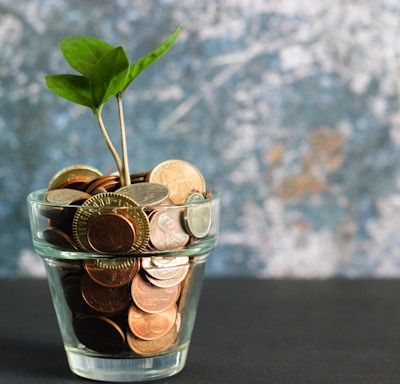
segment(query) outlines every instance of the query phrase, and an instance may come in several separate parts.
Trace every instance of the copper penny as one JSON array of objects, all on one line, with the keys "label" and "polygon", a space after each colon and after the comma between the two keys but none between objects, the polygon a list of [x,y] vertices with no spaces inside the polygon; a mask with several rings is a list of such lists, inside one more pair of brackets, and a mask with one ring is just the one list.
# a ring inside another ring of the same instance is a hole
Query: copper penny
[{"label": "copper penny", "polygon": [[147,281],[138,273],[134,278],[131,285],[131,292],[132,298],[137,306],[142,310],[148,313],[160,313],[170,308],[176,303],[180,293],[180,287],[178,286],[163,288],[158,287],[151,284]]},{"label": "copper penny", "polygon": [[131,183],[133,184],[135,183],[146,182],[147,179],[150,173],[150,171],[146,171],[144,172],[132,174],[130,175],[131,179]]},{"label": "copper penny", "polygon": [[60,188],[67,188],[80,189],[84,187],[88,182],[102,175],[102,173],[96,168],[89,165],[81,164],[76,164],[62,169],[54,175],[50,181],[48,188],[50,190]]},{"label": "copper penny", "polygon": [[87,304],[94,310],[103,314],[111,315],[115,315],[120,313],[127,308],[130,303],[129,285],[125,285],[120,287],[109,288],[96,283],[88,274],[83,274],[81,282],[81,294]]},{"label": "copper penny", "polygon": [[172,250],[184,247],[188,242],[190,238],[188,234],[183,230],[181,223],[181,210],[176,208],[163,208],[153,214],[150,221],[150,241],[155,248],[159,250]]},{"label": "copper penny", "polygon": [[[146,247],[149,237],[149,224],[147,216],[142,208],[138,207],[137,203],[129,197],[112,192],[108,192],[92,196],[81,205],[78,209],[73,219],[72,227],[74,238],[80,248],[90,251],[109,253],[132,253],[140,251]],[[107,223],[109,219],[111,223]],[[128,242],[130,245],[128,249]]]},{"label": "copper penny", "polygon": [[118,188],[120,184],[119,179],[119,177],[115,175],[105,175],[97,178],[88,183],[85,187],[85,191],[89,194],[93,195],[96,194],[96,191],[103,190],[107,192],[112,191]]},{"label": "copper penny", "polygon": [[177,309],[176,304],[163,312],[157,313],[148,313],[143,311],[133,304],[129,307],[128,314],[128,325],[133,334],[139,338],[145,340],[154,340],[163,337],[169,332],[176,322],[177,314]]},{"label": "copper penny", "polygon": [[150,355],[159,353],[166,350],[173,345],[176,340],[177,336],[177,331],[174,325],[165,335],[159,338],[152,340],[144,340],[139,338],[133,334],[129,332],[127,334],[127,342],[131,350],[136,353],[140,355]]},{"label": "copper penny", "polygon": [[125,343],[125,336],[120,326],[112,320],[106,317],[101,316],[85,315],[76,319],[73,324],[75,334],[79,341],[89,349],[102,353],[115,354],[123,352],[126,348]]},{"label": "copper penny", "polygon": [[135,238],[135,230],[132,222],[124,215],[114,212],[105,212],[105,213],[95,216],[88,222],[86,235],[88,244],[95,252],[112,254],[117,253],[128,253],[134,244]]},{"label": "copper penny", "polygon": [[90,277],[97,283],[103,286],[112,288],[115,287],[120,287],[129,284],[138,270],[138,264],[137,260],[133,258],[128,259],[124,258],[122,259],[106,259],[86,260],[84,264],[86,270]]},{"label": "copper penny", "polygon": [[150,173],[148,181],[165,185],[170,190],[170,198],[174,204],[179,204],[183,203],[185,199],[191,192],[196,191],[203,194],[205,190],[205,181],[200,171],[193,165],[185,161],[172,159],[165,161],[157,165]]},{"label": "copper penny", "polygon": [[43,231],[43,237],[45,241],[62,249],[71,250],[77,250],[78,248],[73,239],[73,238],[59,228],[52,227]]},{"label": "copper penny", "polygon": [[88,309],[82,297],[81,292],[81,276],[74,274],[68,274],[62,278],[62,285],[65,299],[71,311],[74,316],[77,314],[85,312]]}]

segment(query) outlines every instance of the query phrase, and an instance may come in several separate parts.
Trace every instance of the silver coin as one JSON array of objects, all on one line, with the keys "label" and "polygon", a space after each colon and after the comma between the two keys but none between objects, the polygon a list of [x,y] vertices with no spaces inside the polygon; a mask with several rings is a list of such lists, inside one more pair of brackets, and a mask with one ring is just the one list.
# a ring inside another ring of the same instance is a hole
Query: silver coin
[{"label": "silver coin", "polygon": [[187,207],[184,212],[184,220],[185,228],[190,234],[196,238],[203,238],[207,236],[209,232],[211,227],[212,215],[211,208],[211,204],[207,203],[205,199],[202,194],[198,193],[193,193],[186,198],[185,204],[195,203]]},{"label": "silver coin", "polygon": [[133,184],[119,188],[116,192],[127,196],[131,198],[138,203],[141,207],[148,206],[152,206],[161,204],[168,199],[169,193],[168,188],[163,185],[155,183],[146,182],[144,183],[139,183]]}]

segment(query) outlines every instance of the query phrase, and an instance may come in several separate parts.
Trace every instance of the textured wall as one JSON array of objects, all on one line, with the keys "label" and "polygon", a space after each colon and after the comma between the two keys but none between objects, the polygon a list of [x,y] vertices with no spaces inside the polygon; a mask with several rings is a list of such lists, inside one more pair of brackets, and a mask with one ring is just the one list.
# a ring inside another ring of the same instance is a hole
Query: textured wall
[{"label": "textured wall", "polygon": [[[0,0],[0,275],[41,274],[43,270],[39,258],[32,253],[25,198],[29,191],[46,186],[52,175],[62,167],[75,163],[89,163],[107,172],[114,170],[113,161],[106,148],[90,110],[58,99],[44,87],[44,74],[69,71],[58,50],[58,39],[71,34],[95,35],[115,45],[123,43],[132,61],[137,59],[161,42],[183,22],[184,27],[175,45],[160,61],[145,70],[127,93],[125,100],[131,169],[138,172],[148,170],[165,159],[180,158],[196,164],[209,183],[223,192],[223,217],[219,244],[208,265],[208,274],[317,277],[342,276],[400,276],[400,238],[398,231],[400,219],[399,173],[400,119],[399,106],[400,2],[392,0],[321,0],[310,2],[255,0],[163,0],[119,1],[79,0]],[[104,113],[109,124],[114,124],[115,111],[111,105]]]}]

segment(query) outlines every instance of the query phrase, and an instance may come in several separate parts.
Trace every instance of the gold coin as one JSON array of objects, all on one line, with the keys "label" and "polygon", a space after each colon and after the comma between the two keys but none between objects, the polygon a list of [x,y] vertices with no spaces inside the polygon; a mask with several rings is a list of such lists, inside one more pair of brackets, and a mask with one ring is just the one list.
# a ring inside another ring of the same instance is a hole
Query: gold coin
[{"label": "gold coin", "polygon": [[134,200],[141,206],[149,206],[158,205],[164,202],[168,198],[169,194],[168,188],[161,184],[146,182],[148,183],[141,183],[133,184],[120,188],[115,192],[128,196]]},{"label": "gold coin", "polygon": [[[90,251],[109,253],[130,253],[139,252],[145,248],[149,239],[149,222],[147,216],[135,201],[126,196],[111,192],[98,194],[85,201],[78,209],[73,219],[72,226],[74,238],[80,248]],[[124,235],[120,232],[122,228]],[[110,220],[109,224],[106,223]]]},{"label": "gold coin", "polygon": [[74,187],[78,189],[83,186],[90,181],[102,175],[102,173],[96,168],[89,165],[81,164],[77,164],[75,165],[69,166],[62,169],[54,175],[50,181],[48,188],[50,190],[59,188]]},{"label": "gold coin", "polygon": [[182,227],[181,222],[181,210],[177,208],[170,208],[164,209],[164,208],[152,214],[150,222],[150,241],[155,248],[159,250],[173,250],[183,248],[189,241],[190,237]]},{"label": "gold coin", "polygon": [[[184,219],[185,227],[191,235],[197,238],[203,238],[207,236],[210,230],[211,226],[211,220],[212,216],[211,209],[211,205],[208,203],[206,201],[202,194],[196,192],[189,195],[185,200],[185,204],[191,205],[187,207],[184,212]],[[193,205],[190,203],[194,203]]]},{"label": "gold coin", "polygon": [[138,273],[133,279],[131,286],[131,296],[137,307],[148,313],[160,313],[175,305],[179,297],[180,291],[180,287],[178,286],[163,288],[158,287],[151,284],[147,281]]},{"label": "gold coin", "polygon": [[148,182],[158,183],[166,186],[170,192],[170,198],[174,204],[179,204],[183,203],[185,199],[191,192],[196,191],[203,194],[205,190],[205,182],[201,173],[194,165],[182,160],[167,160],[156,166],[150,173]]},{"label": "gold coin", "polygon": [[139,269],[138,260],[135,258],[128,258],[124,257],[122,258],[97,258],[93,260],[95,266],[99,268],[106,269],[124,269],[132,267]]},{"label": "gold coin", "polygon": [[158,339],[166,335],[176,323],[177,315],[177,309],[176,305],[169,308],[166,311],[158,313],[148,313],[143,311],[135,305],[133,304],[129,307],[128,314],[128,324],[132,333],[139,338],[145,340],[153,340]]}]

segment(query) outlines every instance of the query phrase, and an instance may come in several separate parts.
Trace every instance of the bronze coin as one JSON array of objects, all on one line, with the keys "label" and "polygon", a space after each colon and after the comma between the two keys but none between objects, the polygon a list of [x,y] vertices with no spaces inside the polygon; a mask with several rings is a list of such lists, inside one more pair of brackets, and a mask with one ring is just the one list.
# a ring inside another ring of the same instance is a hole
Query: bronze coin
[{"label": "bronze coin", "polygon": [[102,316],[86,315],[87,316],[82,316],[76,319],[73,324],[75,334],[78,340],[89,349],[102,353],[113,354],[117,354],[122,352],[126,349],[124,333],[118,324],[110,319]]},{"label": "bronze coin", "polygon": [[114,288],[105,287],[92,280],[88,274],[83,274],[81,282],[81,293],[83,298],[90,308],[100,313],[110,315],[116,315],[121,313],[127,308],[131,301],[129,290],[129,286],[125,285],[120,287],[112,287]]},{"label": "bronze coin", "polygon": [[139,274],[137,274],[134,278],[131,285],[131,295],[137,307],[148,313],[157,313],[165,311],[174,305],[178,300],[180,292],[180,287],[176,285],[172,287],[163,288],[152,285]]},{"label": "bronze coin", "polygon": [[62,285],[65,299],[71,311],[74,316],[80,313],[84,313],[87,308],[86,304],[83,299],[81,293],[81,277],[75,274],[69,274],[62,278]]},{"label": "bronze coin", "polygon": [[43,237],[45,241],[62,249],[71,250],[77,250],[78,248],[72,237],[67,234],[60,229],[58,228],[52,227],[43,231]]},{"label": "bronze coin", "polygon": [[151,171],[146,171],[144,172],[132,174],[130,175],[131,179],[131,183],[133,184],[135,183],[146,182],[149,176],[150,172]]},{"label": "bronze coin", "polygon": [[152,340],[144,340],[139,338],[132,333],[128,332],[126,337],[128,345],[132,351],[140,355],[149,355],[156,354],[162,352],[166,350],[173,345],[176,340],[177,336],[177,332],[176,327],[172,327],[165,335],[159,338]]},{"label": "bronze coin", "polygon": [[128,253],[134,244],[135,238],[135,229],[132,222],[124,215],[114,212],[105,212],[105,213],[95,216],[88,222],[86,235],[88,244],[95,252],[112,254],[119,253]]},{"label": "bronze coin", "polygon": [[123,259],[106,259],[86,260],[84,265],[87,272],[92,279],[97,283],[103,286],[112,288],[115,287],[120,287],[129,284],[139,269],[137,260],[133,258],[127,259]]},{"label": "bronze coin", "polygon": [[96,194],[96,190],[103,190],[107,192],[118,188],[120,184],[119,179],[119,177],[115,175],[106,175],[98,177],[94,180],[93,180],[85,186],[85,191],[89,194],[93,195]]},{"label": "bronze coin", "polygon": [[[108,192],[92,196],[81,205],[78,209],[73,219],[72,227],[74,238],[80,248],[90,251],[94,251],[90,243],[91,235],[88,239],[88,227],[94,218],[106,214],[108,218],[114,219],[114,223],[118,226],[124,226],[125,230],[128,234],[128,239],[135,239],[128,250],[126,251],[127,240],[122,240],[124,247],[120,246],[121,235],[115,230],[106,234],[105,242],[107,253],[114,247],[120,253],[132,253],[140,251],[146,247],[149,237],[149,224],[147,216],[142,208],[138,207],[137,203],[133,200],[126,196],[112,192]],[[95,240],[102,241],[97,236]],[[99,231],[101,226],[96,225]],[[101,251],[98,247],[95,252]],[[115,219],[115,215],[120,215],[116,218]]]},{"label": "bronze coin", "polygon": [[133,334],[139,338],[145,340],[154,340],[163,337],[169,332],[176,322],[177,316],[177,309],[176,304],[163,312],[157,313],[148,313],[141,310],[136,305],[132,304],[129,308],[128,313],[128,325]]}]

